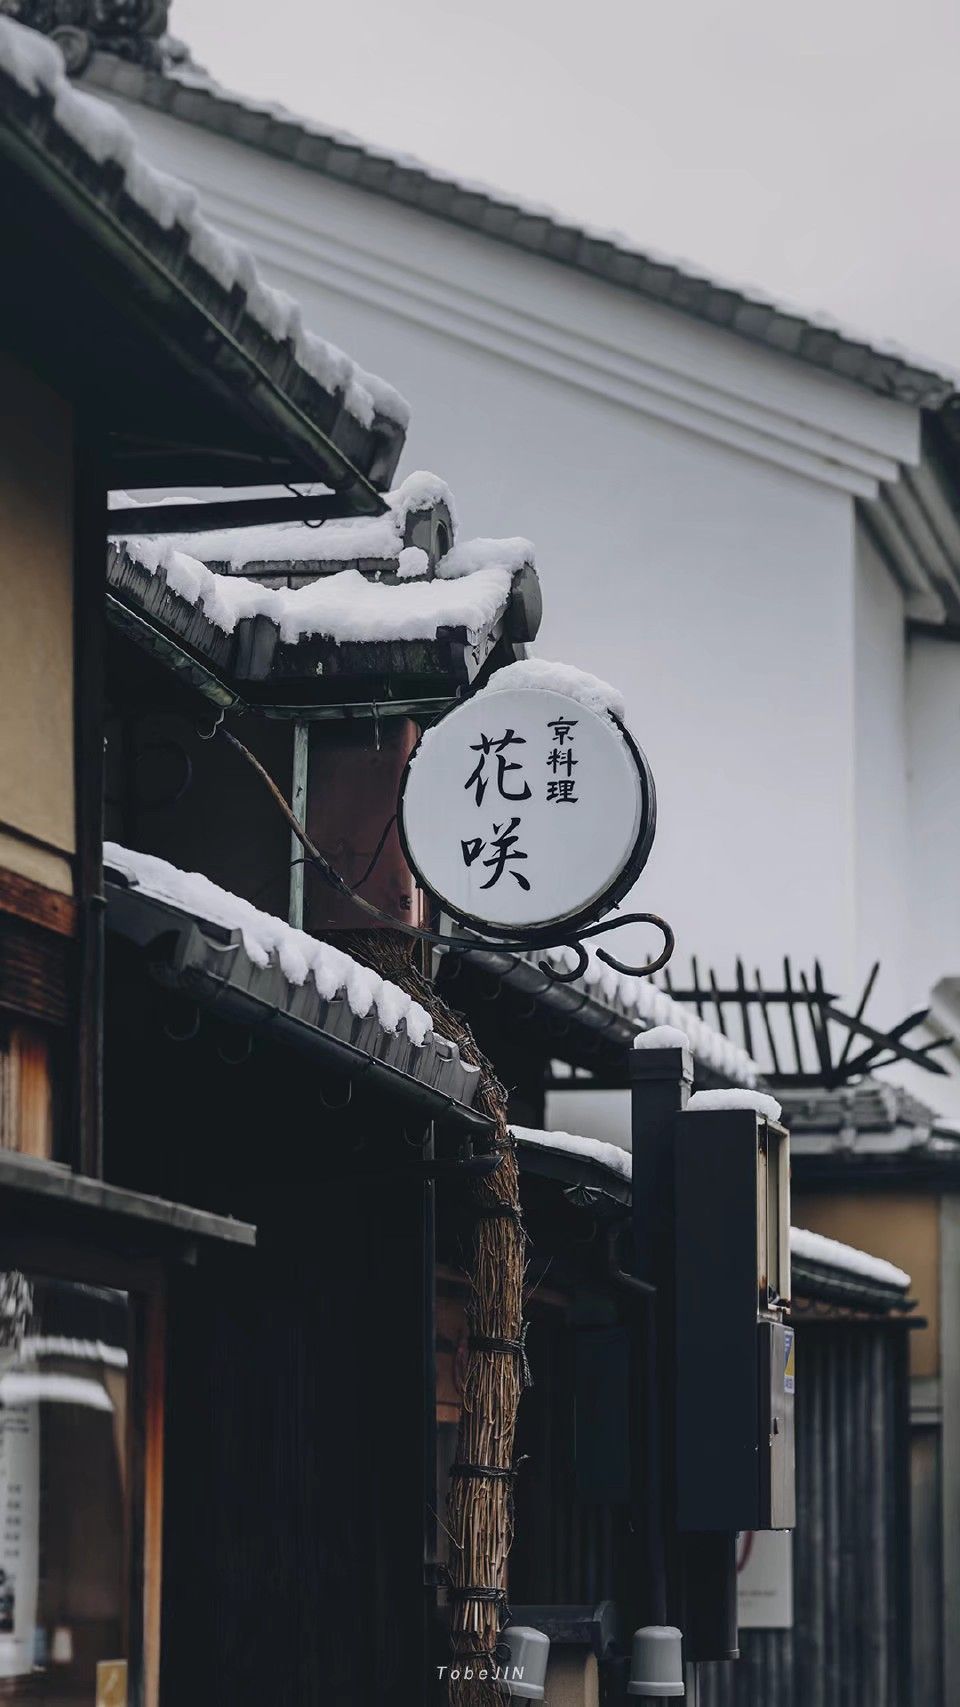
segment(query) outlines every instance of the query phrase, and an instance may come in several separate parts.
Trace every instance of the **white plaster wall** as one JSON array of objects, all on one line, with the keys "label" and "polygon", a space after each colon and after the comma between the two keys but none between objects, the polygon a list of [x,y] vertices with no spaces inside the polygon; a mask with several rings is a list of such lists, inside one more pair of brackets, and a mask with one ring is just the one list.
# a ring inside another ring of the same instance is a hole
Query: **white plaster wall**
[{"label": "white plaster wall", "polygon": [[907,958],[910,926],[909,917],[908,860],[910,841],[906,712],[906,640],[903,596],[862,525],[856,536],[855,623],[855,740],[856,978],[865,979],[872,963],[879,959],[882,969],[871,998],[870,1015],[877,1021],[895,1022],[929,993],[914,986]]},{"label": "white plaster wall", "polygon": [[897,822],[903,796],[902,663],[899,596],[867,549],[855,553],[854,494],[868,496],[918,454],[916,413],[600,284],[154,113],[125,105],[152,159],[197,183],[211,215],[255,249],[268,276],[302,300],[309,323],[397,384],[414,403],[414,420],[402,469],[431,467],[451,481],[467,532],[527,534],[536,541],[546,614],[538,649],[609,677],[626,691],[631,722],[655,769],[661,805],[660,834],[636,901],[672,918],[679,936],[678,970],[691,950],[729,975],[737,952],[772,976],[786,951],[806,965],[818,954],[836,987],[847,992],[875,951],[901,983],[903,845]]},{"label": "white plaster wall", "polygon": [[943,976],[960,974],[960,643],[914,633],[909,642],[907,681],[910,780],[911,977],[914,987],[927,990]]}]

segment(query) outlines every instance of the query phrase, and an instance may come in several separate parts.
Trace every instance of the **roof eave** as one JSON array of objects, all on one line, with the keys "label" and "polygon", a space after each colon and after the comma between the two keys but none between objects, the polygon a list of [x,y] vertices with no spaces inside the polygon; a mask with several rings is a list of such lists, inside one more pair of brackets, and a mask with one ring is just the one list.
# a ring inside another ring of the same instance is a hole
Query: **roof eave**
[{"label": "roof eave", "polygon": [[192,85],[100,53],[94,55],[83,79],[96,88],[142,104],[345,184],[593,277],[644,300],[658,304],[873,392],[926,410],[938,410],[956,393],[952,379],[895,350],[874,347],[861,338],[779,305],[577,225],[548,210],[526,207],[503,195],[456,182],[419,163],[389,156],[356,139],[325,132],[293,116],[256,108],[216,88]]},{"label": "roof eave", "polygon": [[[404,442],[403,430],[377,416],[370,435],[294,361],[290,347],[272,340],[247,314],[242,296],[224,289],[190,257],[185,232],[177,225],[166,231],[128,197],[111,162],[98,166],[56,122],[50,97],[31,96],[0,71],[0,159],[59,210],[66,230],[74,226],[92,243],[109,297],[122,305],[120,311],[206,393],[222,413],[225,432],[245,422],[250,435],[245,464],[237,448],[209,447],[210,477],[218,455],[226,458],[223,475],[235,483],[239,466],[255,484],[257,469],[285,468],[291,478],[319,480],[351,494],[355,514],[381,514],[385,504],[377,488],[390,483]],[[129,453],[136,461],[125,467],[123,442],[115,448],[110,477],[116,484],[162,484],[174,474],[176,446],[153,453],[133,434]],[[369,479],[345,448],[344,435],[370,454]],[[196,474],[196,461],[181,448],[182,479]]]},{"label": "roof eave", "polygon": [[467,1071],[450,1047],[431,1037],[418,1047],[402,1031],[386,1032],[374,1015],[358,1020],[345,1000],[325,1001],[313,983],[293,987],[276,964],[260,968],[247,955],[240,931],[224,931],[107,876],[107,928],[149,951],[149,970],[156,980],[188,991],[191,999],[248,1028],[327,1059],[336,1070],[354,1077],[368,1077],[405,1106],[417,1108],[432,1120],[463,1128],[479,1138],[492,1134],[492,1122],[470,1106],[477,1090],[478,1076]]}]

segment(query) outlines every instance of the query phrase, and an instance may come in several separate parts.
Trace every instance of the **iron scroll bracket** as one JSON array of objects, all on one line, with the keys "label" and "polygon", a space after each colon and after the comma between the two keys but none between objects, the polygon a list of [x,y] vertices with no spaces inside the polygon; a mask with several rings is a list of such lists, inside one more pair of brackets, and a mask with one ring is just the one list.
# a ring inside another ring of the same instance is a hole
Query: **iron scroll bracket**
[{"label": "iron scroll bracket", "polygon": [[[630,965],[599,947],[596,952],[602,962],[626,976],[645,977],[663,968],[672,957],[676,939],[672,928],[661,916],[646,912],[631,912],[595,923],[574,932],[560,930],[554,940],[540,930],[526,935],[518,932],[510,939],[488,933],[471,938],[435,931],[398,920],[359,894],[336,870],[309,837],[274,779],[251,751],[220,720],[212,733],[220,734],[259,775],[304,851],[304,856],[339,895],[350,900],[371,919],[405,935],[460,956],[492,950],[522,955],[539,949],[566,948],[577,958],[574,968],[561,969],[545,959],[538,960],[539,970],[558,983],[571,983],[584,976],[590,962],[584,939],[597,937],[629,924],[651,924],[662,933],[663,945],[656,957],[641,965]],[[378,856],[387,837],[382,836]],[[364,876],[369,876],[376,857]]]}]

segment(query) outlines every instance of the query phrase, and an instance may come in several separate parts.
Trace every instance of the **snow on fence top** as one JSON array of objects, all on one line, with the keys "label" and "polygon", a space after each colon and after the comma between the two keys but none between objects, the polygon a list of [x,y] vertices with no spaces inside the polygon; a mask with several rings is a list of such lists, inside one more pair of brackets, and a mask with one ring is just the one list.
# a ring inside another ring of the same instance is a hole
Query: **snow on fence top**
[{"label": "snow on fence top", "polygon": [[688,1110],[692,1112],[737,1109],[749,1109],[764,1116],[773,1121],[779,1121],[782,1113],[781,1105],[773,1095],[752,1089],[734,1088],[697,1091],[689,1099]]},{"label": "snow on fence top", "polygon": [[208,223],[199,211],[197,193],[190,187],[152,167],[139,152],[131,126],[112,106],[70,85],[61,53],[52,41],[5,16],[0,16],[0,69],[29,96],[51,98],[55,123],[98,167],[109,163],[120,171],[126,193],[159,227],[170,232],[175,225],[186,231],[190,256],[224,291],[243,290],[247,314],[276,342],[289,343],[301,368],[325,390],[340,396],[347,411],[366,429],[378,413],[405,429],[409,420],[409,405],[391,385],[362,369],[343,352],[304,326],[300,306],[287,295],[262,281],[250,252]]},{"label": "snow on fence top", "polygon": [[[905,1292],[912,1280],[909,1275],[888,1261],[814,1232],[792,1227],[790,1231],[791,1255]],[[518,1142],[530,1144],[596,1162],[629,1182],[632,1178],[632,1154],[616,1145],[564,1132],[533,1129],[512,1125],[511,1131]]]},{"label": "snow on fence top", "polygon": [[241,933],[245,951],[253,964],[265,969],[275,956],[288,983],[300,987],[311,977],[325,1002],[343,995],[357,1018],[365,1018],[373,1008],[384,1031],[395,1034],[402,1022],[409,1040],[419,1048],[433,1032],[428,1012],[409,995],[333,945],[318,940],[223,889],[200,873],[184,872],[160,858],[107,842],[104,846],[104,865],[119,872],[136,889],[193,917]]},{"label": "snow on fence top", "polygon": [[[695,1058],[732,1083],[753,1087],[761,1076],[761,1069],[746,1051],[654,985],[647,979],[620,973],[600,961],[595,951],[588,949],[588,967],[578,984],[586,988],[595,1000],[649,1026],[668,1026],[681,1031],[689,1043]],[[576,966],[576,957],[568,947],[546,949],[544,957],[569,972]]]},{"label": "snow on fence top", "polygon": [[[346,518],[310,526],[300,522],[166,535],[165,540],[174,550],[208,564],[214,562],[225,565],[228,573],[240,574],[252,563],[391,561],[399,559],[404,548],[404,534],[409,514],[445,505],[455,534],[458,521],[453,496],[445,482],[434,474],[420,471],[408,475],[396,489],[385,495],[387,513],[378,516]],[[111,508],[135,507],[136,501],[120,492],[111,494]],[[470,572],[469,568],[448,567],[449,557],[438,572],[451,577]],[[472,550],[479,542],[472,542],[463,550]]]},{"label": "snow on fence top", "polygon": [[294,643],[308,636],[325,636],[338,643],[435,639],[440,628],[480,631],[498,620],[509,599],[514,574],[534,557],[526,540],[489,542],[501,548],[494,566],[479,568],[459,579],[405,580],[395,585],[369,579],[353,568],[321,577],[300,588],[275,588],[239,575],[217,573],[164,538],[126,538],[116,541],[149,575],[164,574],[168,589],[202,610],[206,619],[229,635],[242,619],[262,616],[276,623],[284,643]]}]

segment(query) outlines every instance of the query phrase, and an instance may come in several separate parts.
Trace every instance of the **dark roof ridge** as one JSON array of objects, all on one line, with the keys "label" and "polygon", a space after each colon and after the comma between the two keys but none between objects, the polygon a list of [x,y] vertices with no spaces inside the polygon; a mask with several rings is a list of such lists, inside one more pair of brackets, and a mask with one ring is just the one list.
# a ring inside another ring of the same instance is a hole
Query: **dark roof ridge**
[{"label": "dark roof ridge", "polygon": [[948,403],[960,404],[960,377],[930,358],[911,355],[894,344],[875,341],[809,311],[765,297],[761,291],[711,278],[699,267],[644,250],[621,234],[595,230],[556,212],[483,185],[465,182],[402,153],[394,153],[267,103],[230,92],[190,65],[158,72],[105,53],[95,53],[84,77],[91,85],[197,125],[325,175],[582,272],[877,393],[925,409],[938,410]]}]

